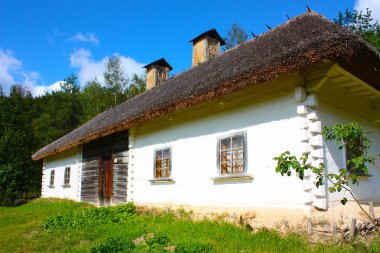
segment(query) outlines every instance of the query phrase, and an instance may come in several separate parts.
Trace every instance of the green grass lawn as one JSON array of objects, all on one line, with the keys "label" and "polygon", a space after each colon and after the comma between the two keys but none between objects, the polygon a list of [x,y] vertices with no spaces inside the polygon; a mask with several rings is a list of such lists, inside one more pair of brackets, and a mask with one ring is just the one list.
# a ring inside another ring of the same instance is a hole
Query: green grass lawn
[{"label": "green grass lawn", "polygon": [[[97,213],[91,212],[87,214],[87,220],[96,221],[92,224],[88,223],[81,223],[82,217],[88,208],[94,208],[86,204],[62,200],[45,199],[35,201],[31,203],[17,207],[0,207],[0,252],[90,252],[94,248],[100,249],[99,245],[108,245],[113,244],[113,239],[129,242],[145,234],[154,234],[158,241],[137,249],[132,252],[167,252],[154,245],[160,244],[160,236],[168,241],[168,245],[185,245],[181,252],[198,252],[204,245],[211,252],[380,252],[380,240],[374,240],[368,245],[361,244],[317,245],[311,244],[302,235],[290,234],[284,237],[273,231],[263,230],[253,234],[246,230],[235,225],[220,222],[216,223],[208,220],[195,222],[185,218],[178,219],[175,215],[169,214],[157,216],[147,215],[141,215],[123,216],[120,212],[111,218],[109,211]],[[69,217],[74,217],[73,222],[66,222]],[[97,223],[96,219],[101,219],[103,223]],[[71,227],[64,227],[69,223]],[[196,244],[202,246],[197,248]],[[177,246],[177,251],[181,248]]]}]

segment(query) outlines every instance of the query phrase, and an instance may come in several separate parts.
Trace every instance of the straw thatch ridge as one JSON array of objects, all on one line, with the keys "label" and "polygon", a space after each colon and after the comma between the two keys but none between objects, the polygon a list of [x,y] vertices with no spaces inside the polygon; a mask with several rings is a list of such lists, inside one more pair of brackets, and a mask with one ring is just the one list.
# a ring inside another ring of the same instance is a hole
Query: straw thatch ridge
[{"label": "straw thatch ridge", "polygon": [[37,160],[104,136],[127,129],[140,123],[171,112],[188,107],[231,93],[249,85],[256,85],[292,71],[301,71],[322,60],[327,59],[337,62],[341,66],[380,91],[380,57],[376,50],[359,37],[350,31],[341,27],[315,12],[308,12],[294,18],[254,39],[245,42],[237,46],[221,55],[190,69],[155,87],[115,107],[100,114],[82,126],[38,151],[31,158]]}]

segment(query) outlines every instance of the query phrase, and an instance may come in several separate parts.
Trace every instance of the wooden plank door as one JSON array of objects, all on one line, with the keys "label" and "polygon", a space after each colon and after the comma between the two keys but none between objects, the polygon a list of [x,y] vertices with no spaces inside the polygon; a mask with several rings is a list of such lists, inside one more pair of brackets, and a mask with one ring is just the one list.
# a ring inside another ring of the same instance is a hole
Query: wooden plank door
[{"label": "wooden plank door", "polygon": [[113,186],[112,188],[113,182],[113,165],[112,158],[113,157],[110,156],[106,157],[102,157],[99,161],[99,185],[98,189],[99,195],[99,202],[100,206],[109,205],[111,201]]}]

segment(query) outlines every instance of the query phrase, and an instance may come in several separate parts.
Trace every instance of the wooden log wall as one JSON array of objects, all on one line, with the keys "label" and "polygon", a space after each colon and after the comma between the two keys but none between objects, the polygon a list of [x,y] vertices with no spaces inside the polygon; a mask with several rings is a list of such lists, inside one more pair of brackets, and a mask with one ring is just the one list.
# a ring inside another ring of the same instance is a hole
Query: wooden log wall
[{"label": "wooden log wall", "polygon": [[128,145],[128,131],[123,131],[125,132],[118,133],[102,138],[93,141],[84,145],[83,148],[82,184],[81,197],[82,201],[95,204],[99,204],[98,187],[99,165],[99,158],[104,157],[111,156],[113,160],[113,186],[111,203],[114,204],[123,203],[127,202],[127,187],[128,165],[129,158]]}]

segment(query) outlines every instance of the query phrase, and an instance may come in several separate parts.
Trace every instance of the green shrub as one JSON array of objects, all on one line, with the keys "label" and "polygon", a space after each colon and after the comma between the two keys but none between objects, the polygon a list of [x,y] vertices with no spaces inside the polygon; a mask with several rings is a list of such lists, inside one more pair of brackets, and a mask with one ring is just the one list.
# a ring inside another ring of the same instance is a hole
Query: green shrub
[{"label": "green shrub", "polygon": [[133,204],[129,203],[115,207],[89,208],[79,211],[75,211],[67,214],[61,214],[54,216],[50,218],[43,224],[43,229],[51,231],[63,229],[74,229],[85,226],[91,226],[110,223],[121,223],[128,219],[136,214],[136,208]]}]

